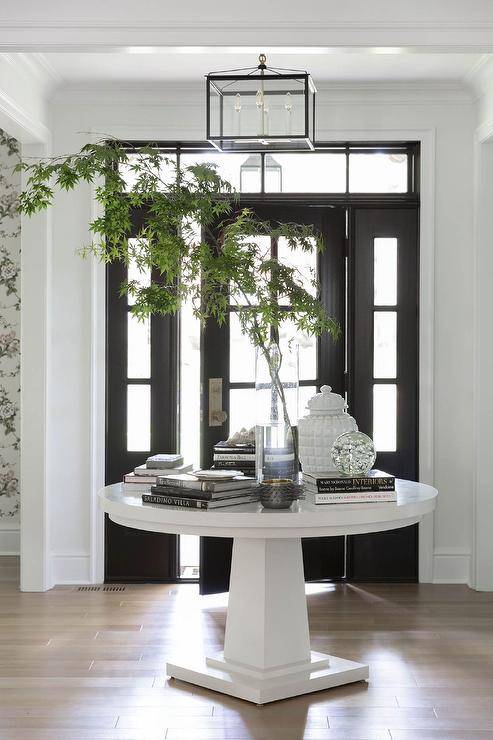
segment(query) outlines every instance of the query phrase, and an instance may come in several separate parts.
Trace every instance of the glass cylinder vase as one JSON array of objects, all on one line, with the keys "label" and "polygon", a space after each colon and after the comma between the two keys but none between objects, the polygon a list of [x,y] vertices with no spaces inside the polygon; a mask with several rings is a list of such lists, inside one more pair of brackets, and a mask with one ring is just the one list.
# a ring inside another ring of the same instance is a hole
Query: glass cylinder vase
[{"label": "glass cylinder vase", "polygon": [[282,479],[297,481],[299,477],[299,463],[297,434],[299,375],[298,356],[298,345],[287,346],[281,350],[277,342],[272,342],[265,348],[258,348],[256,354],[256,468],[258,481]]}]

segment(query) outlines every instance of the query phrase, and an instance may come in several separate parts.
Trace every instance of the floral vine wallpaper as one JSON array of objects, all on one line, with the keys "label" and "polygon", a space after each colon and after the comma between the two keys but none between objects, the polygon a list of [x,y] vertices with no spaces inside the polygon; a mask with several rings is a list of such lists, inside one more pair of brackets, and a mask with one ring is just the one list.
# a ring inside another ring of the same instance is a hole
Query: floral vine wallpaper
[{"label": "floral vine wallpaper", "polygon": [[16,207],[20,185],[20,174],[12,172],[19,156],[18,142],[7,135],[0,128],[0,518],[16,521],[19,516],[20,503],[19,480],[20,446],[19,425],[20,375],[20,344],[19,340],[20,320],[20,217]]}]

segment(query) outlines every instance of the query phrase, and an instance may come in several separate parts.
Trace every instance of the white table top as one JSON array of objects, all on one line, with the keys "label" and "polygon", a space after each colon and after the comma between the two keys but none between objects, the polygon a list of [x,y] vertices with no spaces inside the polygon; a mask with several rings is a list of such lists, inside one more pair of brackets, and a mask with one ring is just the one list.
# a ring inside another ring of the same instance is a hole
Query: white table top
[{"label": "white table top", "polygon": [[416,523],[424,515],[434,511],[438,491],[429,485],[403,480],[396,481],[397,503],[376,503],[329,505],[315,505],[311,496],[307,494],[305,499],[294,503],[290,510],[275,510],[263,509],[259,502],[215,509],[207,511],[141,503],[141,494],[135,496],[122,491],[122,484],[114,484],[101,489],[99,493],[102,508],[115,523],[141,530],[177,534],[190,534],[204,536],[256,538],[287,538],[332,536],[367,533],[395,529]]}]

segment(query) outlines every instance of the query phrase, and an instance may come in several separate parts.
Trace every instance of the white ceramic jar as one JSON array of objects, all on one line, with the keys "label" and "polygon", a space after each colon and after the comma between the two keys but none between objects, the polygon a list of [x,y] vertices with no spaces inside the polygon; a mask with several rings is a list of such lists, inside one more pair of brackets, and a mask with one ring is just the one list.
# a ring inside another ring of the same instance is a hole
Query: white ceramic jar
[{"label": "white ceramic jar", "polygon": [[337,437],[346,432],[358,430],[356,422],[347,412],[347,405],[341,395],[331,392],[331,387],[324,384],[321,388],[321,392],[316,394],[308,401],[307,406],[309,413],[300,419],[298,423],[299,453],[303,471],[307,473],[326,473],[336,471],[331,455],[331,448]]}]

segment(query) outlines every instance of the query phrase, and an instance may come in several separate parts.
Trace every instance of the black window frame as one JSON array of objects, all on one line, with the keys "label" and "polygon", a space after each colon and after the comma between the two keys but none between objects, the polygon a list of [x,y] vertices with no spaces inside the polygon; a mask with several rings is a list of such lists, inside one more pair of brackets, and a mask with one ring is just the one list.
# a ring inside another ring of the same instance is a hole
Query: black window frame
[{"label": "black window frame", "polygon": [[[344,192],[311,193],[307,192],[270,192],[265,190],[265,159],[271,152],[262,152],[258,153],[261,158],[261,190],[253,193],[245,191],[237,194],[240,198],[244,195],[249,201],[260,199],[264,202],[276,202],[278,198],[284,202],[295,200],[299,202],[324,203],[329,200],[334,203],[356,204],[362,202],[372,203],[384,199],[386,203],[416,202],[419,198],[420,168],[420,145],[419,141],[398,142],[347,142],[318,142],[313,150],[292,152],[294,156],[311,156],[322,153],[335,153],[344,154],[346,158],[346,186]],[[377,154],[407,154],[407,190],[401,193],[377,192],[349,192],[349,154]],[[131,141],[126,148],[130,152],[144,146],[154,146],[164,153],[177,156],[177,165],[180,166],[180,154],[201,153],[209,152],[214,155],[228,156],[230,154],[242,154],[238,152],[220,152],[210,142],[176,141],[167,141],[152,143],[148,141]]]}]

